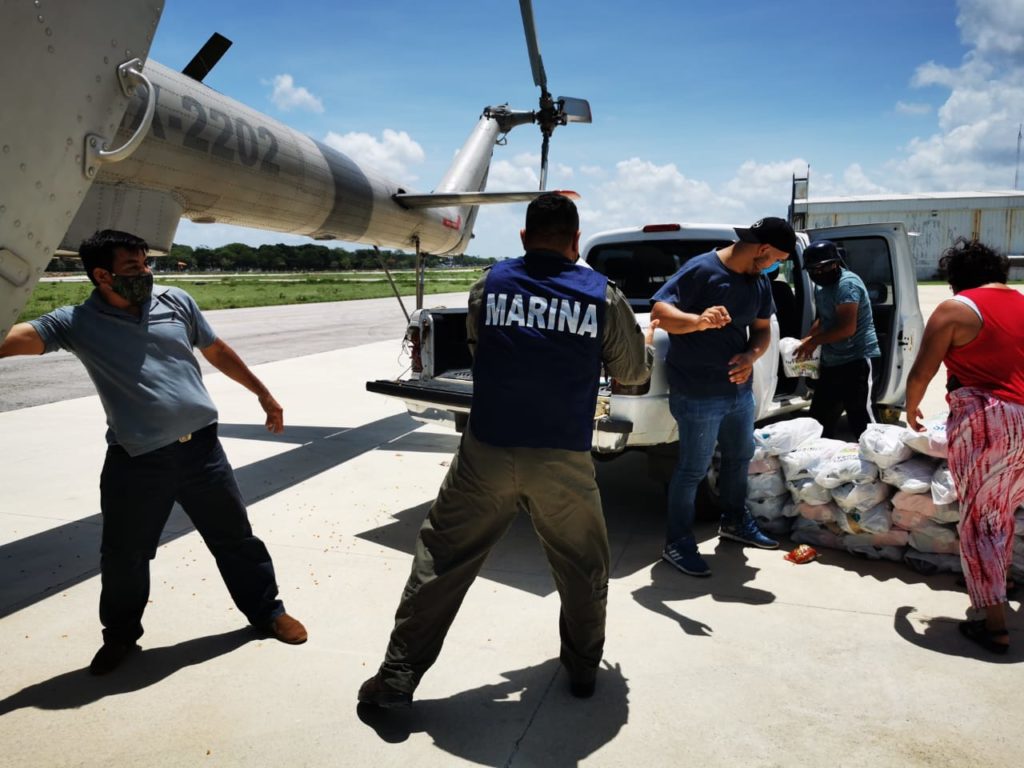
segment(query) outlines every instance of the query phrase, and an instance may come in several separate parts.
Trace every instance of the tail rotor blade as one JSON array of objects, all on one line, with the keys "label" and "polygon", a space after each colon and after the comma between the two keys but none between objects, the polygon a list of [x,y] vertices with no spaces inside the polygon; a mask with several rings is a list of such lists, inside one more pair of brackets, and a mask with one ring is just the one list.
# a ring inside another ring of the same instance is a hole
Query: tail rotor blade
[{"label": "tail rotor blade", "polygon": [[592,115],[590,106],[587,100],[571,97],[566,97],[560,96],[556,100],[560,107],[561,114],[563,115],[566,123],[592,123]]},{"label": "tail rotor blade", "polygon": [[524,28],[535,85],[539,86],[543,92],[547,94],[547,84],[546,75],[541,57],[535,26],[531,0],[520,0],[520,5]]}]

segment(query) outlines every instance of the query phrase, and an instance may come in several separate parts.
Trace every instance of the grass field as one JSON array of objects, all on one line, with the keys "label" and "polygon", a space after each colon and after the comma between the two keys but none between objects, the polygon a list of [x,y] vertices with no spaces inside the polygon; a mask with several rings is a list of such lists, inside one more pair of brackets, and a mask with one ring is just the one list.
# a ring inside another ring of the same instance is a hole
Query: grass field
[{"label": "grass field", "polygon": [[[217,275],[183,275],[156,273],[156,284],[176,285],[189,292],[203,310],[251,307],[389,297],[394,294],[382,272],[346,272],[342,273]],[[32,319],[61,306],[82,303],[93,290],[89,281],[39,282],[17,322]],[[428,271],[425,278],[425,294],[466,291],[483,271],[475,269]],[[411,270],[391,273],[401,295],[413,295],[415,291],[414,276]],[[922,281],[918,285],[946,285],[941,281]],[[1010,281],[1016,287],[1023,287],[1024,283]]]},{"label": "grass field", "polygon": [[[204,310],[352,300],[393,296],[393,291],[382,272],[353,272],[342,273],[239,275],[170,275],[160,272],[155,276],[156,284],[176,285],[190,293]],[[32,319],[61,306],[82,303],[92,291],[92,284],[86,281],[64,282],[39,282],[17,321]],[[480,269],[427,271],[424,290],[428,294],[445,293],[467,290],[481,273]],[[415,285],[413,272],[392,273],[401,295],[415,295]]]}]

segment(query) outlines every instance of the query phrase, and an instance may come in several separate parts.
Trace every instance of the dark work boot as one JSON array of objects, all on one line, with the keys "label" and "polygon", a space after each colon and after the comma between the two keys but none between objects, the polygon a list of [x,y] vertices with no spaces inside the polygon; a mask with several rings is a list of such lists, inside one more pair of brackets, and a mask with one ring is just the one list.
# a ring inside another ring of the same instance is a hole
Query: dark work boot
[{"label": "dark work boot", "polygon": [[116,641],[105,641],[92,660],[89,667],[90,674],[98,676],[108,674],[117,668],[127,656],[140,650],[140,646],[135,643],[127,643]]},{"label": "dark work boot", "polygon": [[412,703],[412,693],[398,690],[390,685],[379,673],[362,683],[358,693],[358,701],[363,704],[367,704],[382,708],[410,707]]}]

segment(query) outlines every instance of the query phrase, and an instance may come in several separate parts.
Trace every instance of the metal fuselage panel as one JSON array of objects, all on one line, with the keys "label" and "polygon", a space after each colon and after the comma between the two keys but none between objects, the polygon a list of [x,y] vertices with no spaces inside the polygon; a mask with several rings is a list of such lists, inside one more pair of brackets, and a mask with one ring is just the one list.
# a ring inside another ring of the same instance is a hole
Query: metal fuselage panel
[{"label": "metal fuselage panel", "polygon": [[[303,235],[321,239],[336,239],[407,249],[419,246],[424,252],[448,253],[461,244],[468,219],[468,209],[404,209],[391,198],[399,188],[381,175],[349,157],[198,82],[151,60],[144,67],[157,93],[157,108],[150,131],[140,147],[125,161],[104,166],[96,181],[166,191],[180,204],[186,217],[196,221],[211,221]],[[118,134],[126,137],[138,122],[143,108],[143,94],[135,95]]]},{"label": "metal fuselage panel", "polygon": [[164,6],[162,0],[140,0],[128,4],[120,0],[57,3],[5,0],[0,3],[0,71],[3,75],[3,107],[0,111],[0,340],[18,317],[94,180],[85,174],[83,160],[88,135],[112,137],[129,101],[119,83],[118,66],[135,58],[145,59]]}]

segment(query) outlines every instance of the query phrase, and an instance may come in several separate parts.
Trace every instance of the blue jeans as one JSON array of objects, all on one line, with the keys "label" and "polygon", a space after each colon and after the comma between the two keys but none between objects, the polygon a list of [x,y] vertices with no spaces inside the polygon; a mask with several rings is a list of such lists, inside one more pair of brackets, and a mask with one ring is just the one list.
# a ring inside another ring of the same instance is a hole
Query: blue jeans
[{"label": "blue jeans", "polygon": [[753,435],[755,406],[752,392],[748,389],[731,396],[691,398],[670,390],[670,410],[678,425],[679,437],[679,459],[669,484],[667,541],[672,542],[692,535],[697,487],[707,473],[717,443],[721,453],[721,465],[718,483],[723,523],[732,524],[739,521],[745,510],[748,466],[753,454]]},{"label": "blue jeans", "polygon": [[272,560],[263,542],[254,535],[231,467],[219,441],[215,423],[194,433],[187,443],[178,442],[133,458],[119,445],[109,445],[101,477],[102,534],[100,615],[105,641],[132,643],[144,634],[141,619],[149,597],[150,582],[149,563],[156,553],[164,526],[175,502],[179,502],[211,551],[234,603],[254,626],[263,626],[285,611],[279,597]]}]

